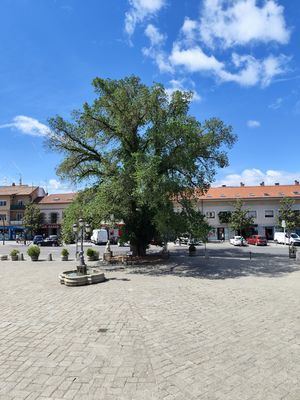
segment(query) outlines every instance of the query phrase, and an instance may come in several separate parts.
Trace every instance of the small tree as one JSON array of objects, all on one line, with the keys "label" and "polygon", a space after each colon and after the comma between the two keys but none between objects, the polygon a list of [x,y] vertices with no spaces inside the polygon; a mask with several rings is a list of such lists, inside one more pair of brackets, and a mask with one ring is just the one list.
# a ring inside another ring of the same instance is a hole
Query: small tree
[{"label": "small tree", "polygon": [[249,230],[249,229],[254,222],[254,218],[248,215],[249,211],[248,209],[243,209],[244,203],[239,199],[235,202],[233,211],[231,214],[230,221],[229,225],[232,230],[239,234],[244,230]]},{"label": "small tree", "polygon": [[294,199],[289,198],[285,198],[281,200],[277,221],[278,221],[278,225],[282,226],[281,225],[284,220],[286,224],[286,229],[288,233],[292,232],[296,228],[300,226],[300,217],[298,212],[292,209],[295,203]]},{"label": "small tree", "polygon": [[233,214],[229,211],[222,211],[218,213],[219,221],[223,224],[229,224],[231,220],[231,214]]},{"label": "small tree", "polygon": [[27,205],[26,204],[23,220],[23,224],[26,229],[30,232],[31,236],[32,236],[38,232],[41,228],[42,218],[42,216],[39,209],[35,204],[31,203]]}]

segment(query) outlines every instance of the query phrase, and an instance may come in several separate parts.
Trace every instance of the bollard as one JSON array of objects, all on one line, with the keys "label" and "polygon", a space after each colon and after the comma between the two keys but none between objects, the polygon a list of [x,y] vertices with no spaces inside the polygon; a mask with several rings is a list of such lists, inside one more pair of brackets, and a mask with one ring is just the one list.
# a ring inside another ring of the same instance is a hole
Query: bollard
[{"label": "bollard", "polygon": [[24,261],[24,257],[23,253],[20,253],[19,256],[19,261]]},{"label": "bollard", "polygon": [[252,258],[252,252],[250,250],[249,255],[250,261]]},{"label": "bollard", "polygon": [[53,261],[52,256],[52,255],[50,252],[47,259],[47,261]]}]

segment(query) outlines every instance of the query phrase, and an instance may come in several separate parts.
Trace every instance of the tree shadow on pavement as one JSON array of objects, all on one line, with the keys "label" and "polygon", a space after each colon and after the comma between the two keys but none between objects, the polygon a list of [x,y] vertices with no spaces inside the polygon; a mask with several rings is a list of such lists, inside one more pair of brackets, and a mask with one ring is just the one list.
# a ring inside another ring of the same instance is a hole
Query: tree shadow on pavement
[{"label": "tree shadow on pavement", "polygon": [[280,277],[293,272],[300,271],[300,263],[293,259],[289,259],[287,255],[277,255],[265,253],[256,253],[252,254],[252,260],[249,256],[249,252],[232,250],[234,251],[221,249],[219,250],[215,249],[209,252],[209,258],[204,258],[204,251],[199,251],[195,257],[189,257],[187,254],[187,249],[183,250],[175,250],[167,263],[154,266],[149,266],[133,267],[130,272],[132,273],[143,274],[153,276],[159,276],[170,275],[182,277],[190,277],[215,280],[218,279],[231,279],[250,276],[265,277]]}]

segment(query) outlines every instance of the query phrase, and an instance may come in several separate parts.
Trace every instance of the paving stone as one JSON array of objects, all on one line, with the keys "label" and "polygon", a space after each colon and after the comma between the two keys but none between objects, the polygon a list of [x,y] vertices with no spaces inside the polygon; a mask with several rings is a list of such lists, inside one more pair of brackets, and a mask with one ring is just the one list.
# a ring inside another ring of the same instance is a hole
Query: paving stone
[{"label": "paving stone", "polygon": [[[300,271],[294,270],[272,276],[255,273],[255,264],[252,262],[253,273],[236,278],[214,279],[211,270],[206,278],[203,271],[195,276],[189,274],[169,273],[169,267],[162,267],[158,270],[130,268],[119,271],[105,271],[109,282],[85,287],[69,288],[59,284],[57,276],[63,269],[62,263],[32,263],[25,261],[19,264],[6,261],[0,264],[0,307],[1,311],[0,332],[0,400],[63,400],[70,399],[79,400],[261,400],[300,400],[300,318]],[[196,257],[188,263],[198,263]]]}]

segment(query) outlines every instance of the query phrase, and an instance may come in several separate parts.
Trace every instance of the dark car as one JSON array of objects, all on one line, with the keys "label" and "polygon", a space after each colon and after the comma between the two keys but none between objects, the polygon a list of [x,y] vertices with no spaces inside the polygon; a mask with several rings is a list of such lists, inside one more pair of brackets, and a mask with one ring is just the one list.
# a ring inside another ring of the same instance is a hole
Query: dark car
[{"label": "dark car", "polygon": [[267,241],[266,237],[258,235],[254,235],[250,237],[246,239],[246,240],[248,244],[257,245],[257,246],[260,245],[265,246],[267,245]]},{"label": "dark car", "polygon": [[41,235],[35,235],[33,239],[33,244],[38,245],[42,245],[44,241],[43,236]]},{"label": "dark car", "polygon": [[59,246],[59,240],[57,235],[50,235],[50,236],[43,240],[42,244],[40,245],[45,246]]}]

